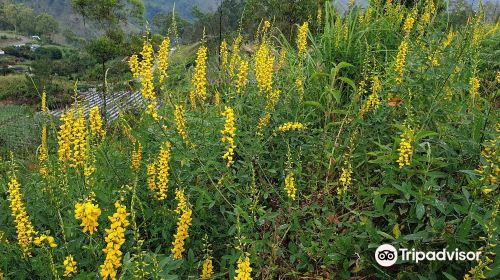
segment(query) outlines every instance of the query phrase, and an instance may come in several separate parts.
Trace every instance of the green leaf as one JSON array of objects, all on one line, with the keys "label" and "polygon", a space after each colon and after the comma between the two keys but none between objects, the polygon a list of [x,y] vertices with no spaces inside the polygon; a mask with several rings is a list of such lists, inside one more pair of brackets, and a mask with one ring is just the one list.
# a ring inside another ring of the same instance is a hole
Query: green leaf
[{"label": "green leaf", "polygon": [[416,213],[417,219],[421,220],[422,219],[425,212],[425,208],[423,204],[422,203],[418,203],[416,206]]},{"label": "green leaf", "polygon": [[447,279],[452,280],[457,280],[455,277],[445,272],[442,272],[442,273]]},{"label": "green leaf", "polygon": [[339,77],[339,81],[340,80],[348,84],[348,86],[349,84],[355,93],[356,91],[356,87],[354,81],[353,81],[350,79],[346,77]]},{"label": "green leaf", "polygon": [[392,240],[396,239],[394,237],[389,234],[386,233],[382,231],[377,231],[378,234],[388,239]]},{"label": "green leaf", "polygon": [[303,101],[303,105],[315,107],[319,109],[324,112],[325,110],[324,106],[319,103],[320,102],[312,101],[305,101],[304,103]]}]

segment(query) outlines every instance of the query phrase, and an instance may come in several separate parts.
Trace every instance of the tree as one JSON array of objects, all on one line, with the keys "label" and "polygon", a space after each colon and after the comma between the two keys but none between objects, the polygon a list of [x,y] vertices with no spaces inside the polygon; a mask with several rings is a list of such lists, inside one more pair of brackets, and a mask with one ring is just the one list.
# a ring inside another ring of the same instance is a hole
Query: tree
[{"label": "tree", "polygon": [[103,104],[102,113],[106,122],[107,90],[105,85],[106,73],[106,63],[117,56],[123,44],[123,34],[120,23],[124,23],[132,16],[138,18],[142,17],[144,12],[144,8],[141,0],[72,0],[72,4],[75,11],[81,14],[84,18],[88,18],[97,24],[104,31],[103,35],[91,41],[87,47],[87,52],[95,58],[102,65],[102,80],[103,86],[102,90]]},{"label": "tree", "polygon": [[295,32],[295,24],[301,24],[302,22],[310,17],[315,18],[317,14],[318,8],[324,5],[325,1],[321,0],[296,0],[292,1],[272,0],[248,0],[246,9],[243,17],[244,21],[244,25],[247,30],[255,30],[262,19],[265,19],[274,21],[274,26],[280,29],[288,40],[292,40]]},{"label": "tree", "polygon": [[106,63],[110,60],[116,57],[119,53],[119,45],[109,37],[106,34],[91,41],[87,46],[87,51],[102,67],[102,86],[103,86],[101,95],[103,100],[103,105],[102,112],[106,121],[107,100],[106,77]]},{"label": "tree", "polygon": [[15,32],[21,31],[25,32],[30,30],[34,23],[30,20],[34,17],[34,13],[32,9],[29,8],[22,4],[6,4],[4,7],[4,13],[5,21],[14,27]]},{"label": "tree", "polygon": [[36,33],[41,35],[45,35],[50,38],[51,36],[52,35],[58,31],[59,25],[57,21],[50,15],[46,13],[41,13],[43,14],[38,15],[35,20],[36,23],[35,28]]}]

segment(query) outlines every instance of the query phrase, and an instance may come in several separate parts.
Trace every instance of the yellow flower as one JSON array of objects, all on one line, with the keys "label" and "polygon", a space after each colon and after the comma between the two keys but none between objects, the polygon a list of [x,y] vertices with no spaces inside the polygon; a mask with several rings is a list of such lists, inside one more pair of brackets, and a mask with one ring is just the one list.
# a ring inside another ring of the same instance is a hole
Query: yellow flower
[{"label": "yellow flower", "polygon": [[167,141],[162,144],[158,157],[158,161],[157,172],[158,170],[157,179],[158,179],[156,187],[157,191],[157,199],[162,200],[166,199],[168,190],[169,178],[169,169],[170,171],[169,163],[171,156],[171,146],[170,142]]},{"label": "yellow flower", "polygon": [[309,30],[309,26],[307,21],[306,21],[299,27],[298,32],[296,43],[297,43],[298,52],[298,56],[301,57],[306,54],[307,48],[307,35]]},{"label": "yellow flower", "polygon": [[115,205],[116,211],[112,216],[108,217],[111,223],[110,227],[106,231],[107,235],[105,238],[106,246],[103,250],[106,256],[106,258],[103,265],[100,266],[101,270],[100,274],[103,279],[116,279],[117,270],[121,265],[121,260],[123,253],[119,250],[125,241],[125,229],[129,224],[127,218],[129,214],[126,211],[126,206],[119,203],[121,202],[116,202]]},{"label": "yellow flower", "polygon": [[212,257],[210,256],[206,256],[203,262],[202,268],[202,272],[200,276],[200,279],[202,280],[206,280],[210,279],[213,275],[213,268]]},{"label": "yellow flower", "polygon": [[398,49],[398,52],[396,58],[395,67],[395,71],[397,75],[396,80],[396,84],[401,84],[403,80],[404,69],[406,61],[406,59],[408,48],[408,43],[404,40],[403,40],[400,45]]},{"label": "yellow flower", "polygon": [[168,37],[162,41],[158,53],[158,70],[160,74],[159,81],[160,84],[164,84],[163,83],[167,77],[167,72],[168,66],[169,60],[168,62],[169,54],[170,38]]},{"label": "yellow flower", "polygon": [[77,262],[74,260],[72,255],[70,255],[65,258],[63,264],[65,269],[63,275],[66,277],[70,277],[74,275],[77,271]]},{"label": "yellow flower", "polygon": [[131,71],[134,78],[138,78],[140,74],[139,62],[138,57],[136,54],[132,54],[134,55],[130,56],[128,63],[129,63],[129,67]]},{"label": "yellow flower", "polygon": [[153,78],[153,48],[151,44],[147,41],[145,41],[141,53],[142,59],[139,65],[140,72],[139,76],[141,83],[141,94],[148,102],[146,113],[150,115],[154,120],[160,120],[157,111],[157,99],[156,94],[154,89]]},{"label": "yellow flower", "polygon": [[228,45],[225,39],[224,39],[221,44],[220,47],[220,62],[223,70],[227,66],[228,62]]},{"label": "yellow flower", "polygon": [[252,270],[249,257],[248,254],[245,254],[240,256],[237,262],[237,268],[235,271],[236,276],[235,276],[234,280],[252,280],[251,273]]},{"label": "yellow flower", "polygon": [[299,92],[300,96],[300,100],[303,100],[304,98],[304,87],[302,78],[297,78],[295,82],[295,85],[297,89]]},{"label": "yellow flower", "polygon": [[214,97],[214,105],[218,106],[219,104],[220,106],[221,100],[221,95],[219,91],[217,90],[215,90]]},{"label": "yellow flower", "polygon": [[61,123],[58,133],[58,157],[59,161],[65,163],[70,161],[71,157],[71,141],[73,133],[73,128],[74,116],[73,112],[70,111],[62,114],[60,119]]},{"label": "yellow flower", "polygon": [[281,70],[285,66],[287,55],[287,50],[285,48],[281,48],[279,56],[279,60],[277,68],[277,71]]},{"label": "yellow flower", "polygon": [[474,99],[479,95],[480,81],[475,75],[471,77],[469,81],[469,90],[470,96],[473,100]]},{"label": "yellow flower", "polygon": [[73,123],[73,126],[71,130],[72,134],[72,142],[71,140],[72,148],[72,156],[71,158],[72,162],[70,166],[75,167],[83,167],[88,157],[88,153],[87,132],[85,118],[83,109],[79,109],[77,117]]},{"label": "yellow flower", "polygon": [[255,75],[260,93],[271,93],[272,89],[273,70],[274,60],[274,56],[270,55],[269,47],[266,43],[262,43],[259,48],[256,54],[255,61]]},{"label": "yellow flower", "polygon": [[47,167],[47,162],[49,155],[48,156],[47,136],[47,128],[45,124],[42,128],[41,139],[41,143],[39,151],[38,159],[40,164],[40,174],[45,175],[47,175],[48,172]]},{"label": "yellow flower", "polygon": [[19,182],[18,182],[16,177],[12,176],[10,179],[7,190],[8,194],[8,199],[10,202],[10,206],[16,227],[18,242],[25,258],[31,256],[31,252],[30,251],[34,236],[37,234],[30,220],[24,204],[22,200],[22,195]]},{"label": "yellow flower", "polygon": [[452,30],[450,30],[447,35],[447,36],[443,42],[443,48],[444,48],[448,47],[451,43],[453,39],[455,34],[454,34]]},{"label": "yellow flower", "polygon": [[339,179],[340,183],[341,186],[337,189],[337,194],[340,198],[341,197],[347,192],[347,188],[350,186],[352,178],[352,168],[351,164],[347,161],[345,161],[344,166],[343,168],[342,166],[342,171]]},{"label": "yellow flower", "polygon": [[226,152],[223,156],[223,159],[227,161],[227,167],[230,167],[234,162],[234,150],[236,149],[236,145],[234,141],[235,133],[236,130],[235,125],[235,117],[234,110],[230,107],[226,106],[222,116],[226,118],[224,128],[221,132],[222,136],[221,140],[223,143],[227,143]]},{"label": "yellow flower", "polygon": [[192,210],[189,208],[182,213],[178,220],[177,225],[177,231],[174,236],[174,240],[172,243],[173,247],[171,251],[173,255],[173,258],[179,260],[183,258],[182,255],[185,250],[184,245],[185,241],[189,236],[188,229],[191,224],[192,218]]},{"label": "yellow flower", "polygon": [[131,155],[132,161],[131,166],[133,171],[137,173],[139,171],[142,157],[142,152],[143,148],[141,143],[138,141],[136,141],[134,149],[132,152],[132,157]]},{"label": "yellow flower", "polygon": [[288,122],[279,126],[276,130],[278,132],[297,131],[305,129],[305,127],[302,123],[298,122]]},{"label": "yellow flower", "polygon": [[80,226],[83,227],[83,232],[89,232],[90,235],[97,231],[98,224],[98,219],[101,214],[101,211],[98,204],[94,204],[92,200],[88,200],[82,203],[77,203],[75,206],[75,217],[77,220],[81,220]]},{"label": "yellow flower", "polygon": [[240,62],[241,57],[240,56],[240,48],[242,41],[243,37],[240,35],[238,35],[235,39],[232,45],[232,49],[231,60],[229,66],[229,72],[231,79],[234,77],[236,65]]},{"label": "yellow flower", "polygon": [[36,246],[40,246],[40,247],[44,245],[44,242],[52,248],[56,248],[57,247],[57,243],[56,245],[55,241],[54,237],[43,234],[41,234],[41,235],[35,238],[33,242]]},{"label": "yellow flower", "polygon": [[177,206],[175,210],[176,213],[180,215],[180,214],[188,210],[185,194],[183,189],[176,189],[175,193],[176,197],[175,197],[177,202]]},{"label": "yellow flower", "polygon": [[497,83],[500,83],[500,71],[497,71],[496,74],[496,79]]},{"label": "yellow flower", "polygon": [[257,127],[257,130],[256,134],[261,137],[263,136],[264,128],[268,125],[270,121],[271,115],[269,112],[265,112],[267,113],[259,119]]},{"label": "yellow flower", "polygon": [[90,132],[93,137],[100,137],[101,139],[105,137],[106,133],[106,132],[103,127],[103,123],[101,117],[100,111],[98,106],[93,106],[89,111]]},{"label": "yellow flower", "polygon": [[240,61],[239,70],[237,77],[236,86],[237,93],[240,93],[241,91],[246,85],[248,81],[247,78],[249,67],[249,63],[248,61],[243,59],[243,60]]},{"label": "yellow flower", "polygon": [[405,21],[403,25],[403,30],[406,36],[407,35],[410,33],[410,32],[413,26],[415,21],[415,17],[417,13],[417,10],[415,9],[410,13],[408,14]]},{"label": "yellow flower", "polygon": [[157,188],[156,183],[156,167],[154,162],[147,165],[147,179],[148,187],[151,192],[155,192]]},{"label": "yellow flower", "polygon": [[47,111],[46,98],[46,91],[44,90],[42,91],[41,102],[41,112],[45,112]]},{"label": "yellow flower", "polygon": [[89,178],[96,170],[96,160],[94,155],[91,155],[91,156],[84,165],[84,176],[85,178]]},{"label": "yellow flower", "polygon": [[411,159],[413,152],[413,138],[414,130],[407,128],[402,134],[398,150],[399,152],[399,157],[397,161],[398,164],[401,169],[405,166],[409,166],[411,163]]},{"label": "yellow flower", "polygon": [[284,187],[287,194],[290,199],[295,200],[296,195],[295,178],[294,172],[290,171],[285,178],[285,185]]},{"label": "yellow flower", "polygon": [[372,92],[368,97],[367,101],[366,102],[362,107],[360,111],[360,115],[362,116],[368,112],[371,111],[375,110],[379,107],[381,102],[380,101],[378,94],[381,90],[381,84],[379,78],[375,74],[372,79]]},{"label": "yellow flower", "polygon": [[200,98],[203,101],[205,101],[207,96],[206,91],[206,70],[207,52],[208,50],[206,46],[201,46],[197,52],[196,64],[194,72],[192,79],[193,88],[190,94],[192,105],[194,108],[196,105],[196,98]]},{"label": "yellow flower", "polygon": [[176,129],[178,133],[187,145],[192,147],[193,145],[189,140],[188,134],[187,133],[187,129],[185,113],[185,109],[184,105],[180,104],[179,105],[175,105],[174,117],[176,126]]}]

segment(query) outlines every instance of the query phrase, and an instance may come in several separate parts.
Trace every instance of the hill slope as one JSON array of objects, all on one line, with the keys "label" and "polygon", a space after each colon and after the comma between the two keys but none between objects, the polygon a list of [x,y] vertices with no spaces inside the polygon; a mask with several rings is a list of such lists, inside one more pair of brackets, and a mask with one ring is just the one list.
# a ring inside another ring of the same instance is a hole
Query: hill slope
[{"label": "hill slope", "polygon": [[[46,12],[52,15],[60,22],[60,26],[68,28],[74,32],[81,35],[86,32],[83,25],[82,18],[73,12],[70,0],[14,0],[14,2],[23,3],[32,8],[37,12]],[[192,19],[193,17],[191,13],[193,6],[198,6],[203,11],[214,11],[218,5],[219,0],[144,0],[145,11],[146,19],[151,22],[152,17],[156,14],[162,12],[167,12],[171,11],[175,3],[176,10],[183,18]]]}]

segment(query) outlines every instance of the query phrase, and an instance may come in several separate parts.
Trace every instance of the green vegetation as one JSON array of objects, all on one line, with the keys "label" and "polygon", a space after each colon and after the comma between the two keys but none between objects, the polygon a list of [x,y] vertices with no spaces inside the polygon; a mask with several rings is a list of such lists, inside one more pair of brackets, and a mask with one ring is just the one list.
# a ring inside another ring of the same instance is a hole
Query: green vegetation
[{"label": "green vegetation", "polygon": [[[465,15],[461,11],[448,13],[445,2],[430,0],[413,4],[375,0],[364,10],[353,4],[342,14],[327,2],[299,1],[295,9],[277,1],[247,1],[245,5],[221,10],[242,12],[232,30],[234,15],[228,15],[226,30],[217,29],[217,13],[198,15],[189,32],[177,41],[176,20],[169,22],[162,35],[147,31],[142,36],[114,29],[123,18],[114,18],[126,11],[117,5],[87,18],[102,26],[102,33],[88,42],[83,53],[72,48],[61,48],[62,58],[55,59],[51,52],[33,61],[34,83],[48,89],[59,70],[44,69],[61,61],[80,63],[88,56],[86,70],[56,76],[98,82],[110,71],[108,90],[127,81],[131,89],[142,93],[146,106],[122,113],[116,121],[105,123],[97,106],[84,113],[83,104],[77,102],[59,119],[19,106],[0,107],[0,253],[0,275],[7,279],[59,279],[65,277],[79,279],[354,279],[498,279],[500,275],[500,187],[500,114],[498,100],[500,92],[500,23],[486,20],[483,9]],[[391,268],[378,265],[374,252],[381,243],[421,251],[469,251],[482,253],[474,261],[405,261],[400,259]],[[189,45],[187,38],[206,24],[206,36]],[[108,0],[82,1],[82,15]],[[3,77],[6,84],[20,82],[21,74]]]}]

